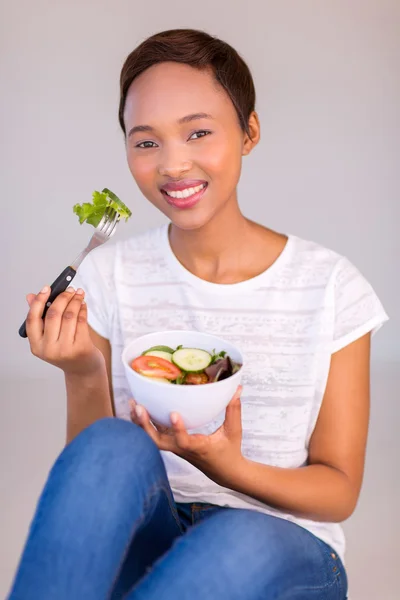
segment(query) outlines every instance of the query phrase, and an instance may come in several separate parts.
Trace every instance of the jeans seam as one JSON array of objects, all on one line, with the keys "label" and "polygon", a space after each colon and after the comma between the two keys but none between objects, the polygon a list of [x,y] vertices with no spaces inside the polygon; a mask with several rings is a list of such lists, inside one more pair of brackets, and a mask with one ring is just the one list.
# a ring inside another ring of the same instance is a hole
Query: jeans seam
[{"label": "jeans seam", "polygon": [[[345,591],[343,587],[342,568],[344,571],[344,566],[340,563],[339,563],[337,572],[334,572],[332,580],[323,585],[315,586],[297,586],[291,590],[282,597],[282,600],[286,598],[290,599],[293,592],[300,592],[327,591],[336,586],[339,591],[343,593]],[[334,553],[336,557],[334,560],[337,565],[338,561],[338,558],[336,553],[326,544],[317,538],[317,542],[321,541],[323,545],[321,549],[325,557],[326,568],[329,573],[332,573],[332,569],[330,563],[329,558],[332,558],[332,553]],[[344,597],[345,599],[347,596],[347,592]]]},{"label": "jeans seam", "polygon": [[[169,506],[180,531],[183,532],[179,521],[174,514],[173,506],[171,504],[169,496],[169,488],[163,484],[155,483],[150,489],[145,498],[143,510],[139,518],[135,522],[132,529],[130,537],[120,562],[119,568],[112,582],[109,593],[107,596],[108,600],[111,599],[117,581],[122,571],[122,568],[128,553],[134,536],[137,531],[143,524],[146,520],[146,515],[145,513],[148,506],[158,492],[165,492]],[[130,590],[128,594],[132,591]]]},{"label": "jeans seam", "polygon": [[297,586],[292,588],[286,592],[280,598],[280,600],[286,600],[284,599],[292,600],[292,593],[303,592],[310,592],[327,591],[331,589],[335,586],[338,586],[338,579],[335,578],[334,580],[325,585],[319,586]]},{"label": "jeans seam", "polygon": [[[322,546],[322,550],[324,553],[327,566],[331,573],[333,573],[334,580],[339,586],[342,592],[344,589],[344,581],[346,578],[346,571],[344,566],[340,558],[335,550],[329,545],[318,538],[318,540]],[[336,566],[336,570],[332,568]],[[345,577],[342,576],[345,575]]]},{"label": "jeans seam", "polygon": [[[309,532],[315,539],[322,553],[324,560],[326,572],[334,576],[332,580],[323,585],[315,586],[298,586],[290,590],[290,594],[294,592],[320,591],[329,590],[335,586],[342,592],[344,592],[342,570],[346,571],[336,552],[325,542],[310,532]],[[332,560],[337,567],[337,572],[332,571]],[[291,598],[286,592],[282,599],[283,600]],[[335,558],[332,557],[334,553]],[[345,597],[347,597],[347,592]]]}]

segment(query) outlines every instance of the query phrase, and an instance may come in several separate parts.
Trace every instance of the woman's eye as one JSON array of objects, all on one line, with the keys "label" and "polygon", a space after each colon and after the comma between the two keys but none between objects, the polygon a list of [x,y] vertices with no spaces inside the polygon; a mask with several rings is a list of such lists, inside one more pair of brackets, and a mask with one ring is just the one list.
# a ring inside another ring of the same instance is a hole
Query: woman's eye
[{"label": "woman's eye", "polygon": [[137,148],[141,148],[146,149],[156,147],[156,145],[154,142],[150,141],[145,141],[136,145]]},{"label": "woman's eye", "polygon": [[206,136],[210,134],[212,132],[205,130],[201,130],[194,132],[189,139],[191,140],[194,139],[198,139]]}]

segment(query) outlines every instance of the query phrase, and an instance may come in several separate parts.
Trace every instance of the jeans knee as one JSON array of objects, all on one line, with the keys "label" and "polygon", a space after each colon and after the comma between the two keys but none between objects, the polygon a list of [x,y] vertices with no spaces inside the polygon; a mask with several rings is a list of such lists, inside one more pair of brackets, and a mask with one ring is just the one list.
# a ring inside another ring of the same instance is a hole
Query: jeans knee
[{"label": "jeans knee", "polygon": [[284,548],[283,540],[286,530],[293,525],[289,522],[254,510],[242,509],[228,509],[218,513],[209,519],[214,521],[215,534],[228,540],[231,540],[232,548],[240,541],[241,546],[245,548],[258,548],[258,551],[265,555],[270,553],[270,560],[276,561],[280,561],[280,555]]},{"label": "jeans knee", "polygon": [[76,476],[83,475],[90,473],[92,478],[97,471],[99,477],[111,477],[113,472],[117,470],[120,476],[125,472],[128,477],[133,476],[134,472],[138,470],[138,466],[142,465],[146,468],[153,468],[162,462],[161,456],[156,446],[149,436],[138,426],[127,421],[116,418],[106,418],[95,422],[79,434],[65,449],[56,463],[70,464]]},{"label": "jeans knee", "polygon": [[261,523],[263,523],[265,515],[254,510],[229,508],[229,509],[217,512],[214,518],[216,519],[219,528],[228,530],[239,534],[243,534],[248,531],[252,536],[255,531],[259,531]]},{"label": "jeans knee", "polygon": [[90,443],[105,445],[114,447],[118,445],[134,444],[136,446],[139,444],[149,444],[154,445],[151,439],[141,428],[129,421],[117,418],[103,418],[95,422],[82,431],[75,440],[83,440],[85,444]]}]

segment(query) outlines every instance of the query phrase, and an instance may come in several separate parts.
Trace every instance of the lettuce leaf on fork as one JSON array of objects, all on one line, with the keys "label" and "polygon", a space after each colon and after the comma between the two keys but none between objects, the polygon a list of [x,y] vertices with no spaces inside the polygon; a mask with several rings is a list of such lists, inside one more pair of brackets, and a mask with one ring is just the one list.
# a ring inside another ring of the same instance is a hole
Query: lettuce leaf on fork
[{"label": "lettuce leaf on fork", "polygon": [[77,204],[72,208],[74,212],[79,218],[80,225],[86,222],[94,227],[97,227],[102,219],[107,208],[110,207],[114,209],[127,221],[132,214],[129,208],[112,192],[109,189],[105,188],[100,192],[95,190],[92,195],[92,203],[87,202],[82,204],[83,205]]}]

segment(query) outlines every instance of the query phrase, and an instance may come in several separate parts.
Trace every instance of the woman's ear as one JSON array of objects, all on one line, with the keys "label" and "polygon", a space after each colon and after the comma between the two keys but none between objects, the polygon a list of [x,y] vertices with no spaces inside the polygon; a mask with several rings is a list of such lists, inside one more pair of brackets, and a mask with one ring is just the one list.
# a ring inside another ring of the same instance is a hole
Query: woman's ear
[{"label": "woman's ear", "polygon": [[243,156],[248,155],[258,143],[260,139],[260,124],[257,112],[252,112],[249,118],[248,127],[249,133],[246,132],[244,136],[243,151]]}]

